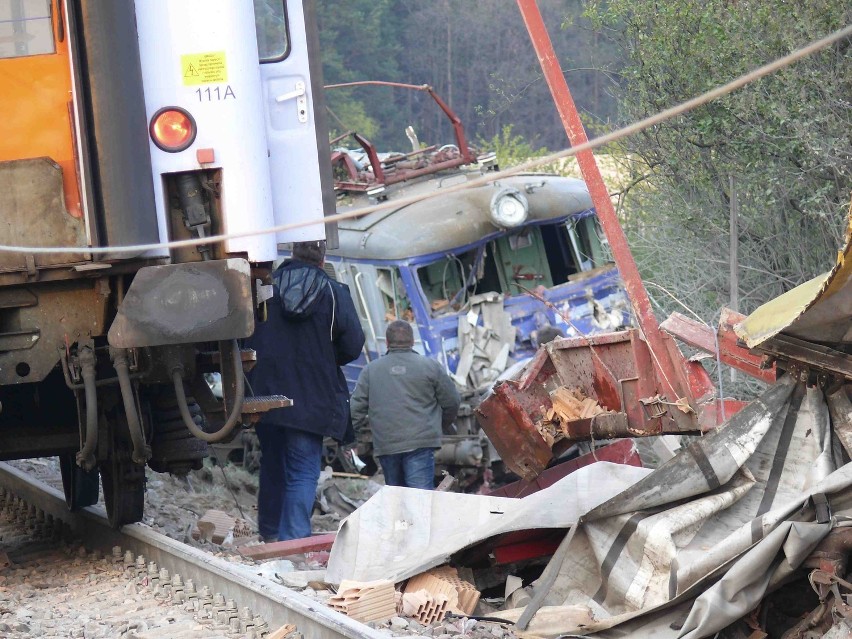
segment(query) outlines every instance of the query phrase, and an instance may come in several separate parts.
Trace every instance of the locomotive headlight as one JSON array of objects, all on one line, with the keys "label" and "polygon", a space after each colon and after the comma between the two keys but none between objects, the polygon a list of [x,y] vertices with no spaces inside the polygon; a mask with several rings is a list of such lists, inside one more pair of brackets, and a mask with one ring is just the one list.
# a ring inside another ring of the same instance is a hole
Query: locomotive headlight
[{"label": "locomotive headlight", "polygon": [[502,228],[511,228],[519,226],[525,222],[529,213],[529,208],[528,201],[522,192],[517,189],[509,187],[502,189],[495,194],[492,198],[490,206],[491,218],[495,225]]},{"label": "locomotive headlight", "polygon": [[166,107],[157,111],[152,118],[149,128],[150,135],[157,147],[164,151],[171,152],[179,152],[185,150],[194,142],[197,132],[195,120],[186,110],[178,107]]}]

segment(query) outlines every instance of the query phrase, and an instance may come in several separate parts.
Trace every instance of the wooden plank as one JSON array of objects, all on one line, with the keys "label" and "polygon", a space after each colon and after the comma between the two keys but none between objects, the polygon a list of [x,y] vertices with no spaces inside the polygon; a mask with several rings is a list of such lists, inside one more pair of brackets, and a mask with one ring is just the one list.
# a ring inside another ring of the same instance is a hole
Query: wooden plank
[{"label": "wooden plank", "polygon": [[243,546],[237,549],[242,556],[258,560],[278,558],[303,553],[330,550],[337,535],[333,532],[304,538],[249,546]]},{"label": "wooden plank", "polygon": [[297,628],[294,624],[286,624],[279,628],[267,636],[266,639],[283,639],[291,635],[296,632]]}]

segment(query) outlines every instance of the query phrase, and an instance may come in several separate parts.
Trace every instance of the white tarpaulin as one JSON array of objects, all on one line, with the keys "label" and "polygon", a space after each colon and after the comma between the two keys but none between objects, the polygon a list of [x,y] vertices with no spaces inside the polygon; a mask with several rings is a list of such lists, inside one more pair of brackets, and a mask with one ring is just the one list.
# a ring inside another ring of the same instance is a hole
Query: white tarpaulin
[{"label": "white tarpaulin", "polygon": [[367,581],[381,578],[399,581],[446,562],[451,554],[485,539],[511,531],[541,528],[561,528],[570,526],[584,513],[623,490],[651,472],[645,468],[602,462],[580,469],[546,489],[522,499],[430,491],[386,486],[342,522],[328,562],[327,581],[335,584],[344,579]]},{"label": "white tarpaulin", "polygon": [[[581,469],[550,488],[520,500],[385,488],[343,523],[328,566],[331,581],[349,578],[364,580],[387,578],[397,581],[444,562],[460,549],[506,531],[577,526],[545,601],[548,619],[546,630],[534,619],[529,629],[544,636],[598,632],[608,636],[685,637],[692,639],[709,636],[750,612],[773,585],[793,571],[831,529],[832,523],[816,524],[809,497],[824,493],[837,511],[852,505],[852,464],[842,465],[840,446],[833,445],[829,412],[822,391],[783,378],[714,433],[695,439],[654,472],[601,462]],[[506,617],[516,621],[519,611],[507,611]]]},{"label": "white tarpaulin", "polygon": [[[831,524],[815,524],[808,497],[820,492],[841,503],[852,482],[852,464],[834,471],[839,450],[833,450],[828,410],[821,390],[794,383],[785,377],[731,419],[723,429],[692,442],[674,458],[618,496],[590,511],[579,525],[567,551],[558,576],[544,602],[550,606],[587,606],[595,622],[582,628],[560,628],[561,633],[586,633],[607,629],[679,601],[699,596],[692,605],[680,610],[681,620],[672,628],[671,613],[664,614],[659,623],[644,618],[628,624],[632,636],[664,636],[697,638],[711,635],[748,613],[762,598],[770,585],[795,568],[830,530]],[[613,636],[623,634],[626,629],[620,626]]]}]

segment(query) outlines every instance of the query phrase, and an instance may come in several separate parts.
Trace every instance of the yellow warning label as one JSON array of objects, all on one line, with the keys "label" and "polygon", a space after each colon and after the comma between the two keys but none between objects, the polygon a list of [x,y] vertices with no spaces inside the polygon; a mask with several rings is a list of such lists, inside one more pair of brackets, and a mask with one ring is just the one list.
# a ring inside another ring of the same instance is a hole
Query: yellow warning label
[{"label": "yellow warning label", "polygon": [[224,51],[181,55],[181,66],[183,82],[185,86],[227,82],[226,56]]}]

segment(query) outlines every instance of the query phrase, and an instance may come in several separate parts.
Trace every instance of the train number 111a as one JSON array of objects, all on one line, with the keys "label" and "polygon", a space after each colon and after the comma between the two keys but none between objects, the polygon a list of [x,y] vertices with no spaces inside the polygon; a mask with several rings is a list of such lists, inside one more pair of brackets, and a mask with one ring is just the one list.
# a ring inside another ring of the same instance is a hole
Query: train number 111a
[{"label": "train number 111a", "polygon": [[219,86],[196,89],[195,93],[198,97],[199,102],[209,101],[220,101],[230,99],[236,99],[235,93],[230,85],[226,85],[224,90]]}]

